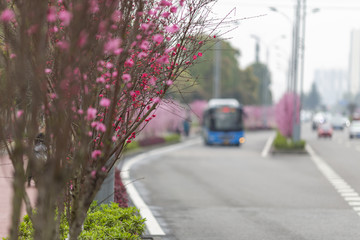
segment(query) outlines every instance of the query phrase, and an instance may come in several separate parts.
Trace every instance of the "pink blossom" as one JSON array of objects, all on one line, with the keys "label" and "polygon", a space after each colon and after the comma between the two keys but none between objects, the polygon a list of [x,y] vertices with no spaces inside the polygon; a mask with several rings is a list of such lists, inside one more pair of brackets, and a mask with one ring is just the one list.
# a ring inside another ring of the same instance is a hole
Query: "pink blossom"
[{"label": "pink blossom", "polygon": [[160,103],[161,99],[160,97],[157,97],[153,99],[153,102],[156,103]]},{"label": "pink blossom", "polygon": [[105,166],[104,165],[101,169],[102,172],[106,172],[107,170]]},{"label": "pink blossom", "polygon": [[184,1],[186,0],[180,0],[180,6],[183,6],[184,5]]},{"label": "pink blossom", "polygon": [[97,0],[91,0],[90,3],[90,12],[94,14],[95,13],[99,11],[99,7],[98,2]]},{"label": "pink blossom", "polygon": [[156,84],[156,77],[153,77],[153,76],[149,79],[149,83],[153,86]]},{"label": "pink blossom", "polygon": [[169,59],[168,55],[164,55],[160,56],[157,60],[158,63],[163,64],[169,64]]},{"label": "pink blossom", "polygon": [[156,34],[152,37],[153,41],[154,41],[158,43],[161,43],[163,41],[164,37],[160,34]]},{"label": "pink blossom", "polygon": [[81,109],[80,109],[77,111],[79,115],[81,115],[85,112]]},{"label": "pink blossom", "polygon": [[142,23],[140,27],[141,30],[145,31],[149,29],[150,25],[149,23]]},{"label": "pink blossom", "polygon": [[98,122],[98,123],[95,128],[97,131],[105,132],[106,130],[106,126],[102,123]]},{"label": "pink blossom", "polygon": [[197,56],[195,55],[193,55],[193,60],[196,60],[197,58]]},{"label": "pink blossom", "polygon": [[148,50],[149,48],[149,42],[145,40],[143,41],[142,42],[140,46],[140,49],[144,50]]},{"label": "pink blossom", "polygon": [[108,54],[110,53],[114,53],[115,50],[119,49],[119,48],[121,44],[121,39],[117,38],[113,39],[111,39],[107,41],[104,45],[104,52]]},{"label": "pink blossom", "polygon": [[198,52],[198,56],[201,57],[202,55],[202,53],[200,52]]},{"label": "pink blossom", "polygon": [[105,83],[105,79],[102,75],[100,78],[99,76],[96,80],[97,83]]},{"label": "pink blossom", "polygon": [[12,53],[10,55],[10,59],[12,59],[16,57],[16,54]]},{"label": "pink blossom", "polygon": [[179,27],[178,26],[174,24],[175,25],[165,27],[166,31],[170,33],[177,33],[175,32],[179,31]]},{"label": "pink blossom", "polygon": [[124,82],[128,82],[132,79],[131,78],[130,74],[124,74],[123,73],[122,78],[124,81]]},{"label": "pink blossom", "polygon": [[70,23],[72,18],[72,14],[68,11],[64,10],[59,13],[59,18],[62,23],[64,26],[68,26]]},{"label": "pink blossom", "polygon": [[115,50],[114,53],[116,55],[120,55],[122,53],[123,49],[121,48],[119,48]]},{"label": "pink blossom", "polygon": [[144,52],[140,52],[138,55],[138,58],[144,58],[148,56],[148,54]]},{"label": "pink blossom", "polygon": [[88,37],[88,33],[84,31],[81,31],[80,35],[79,36],[78,45],[80,48],[84,47],[87,42]]},{"label": "pink blossom", "polygon": [[0,21],[5,22],[9,22],[14,20],[15,16],[14,12],[13,11],[9,9],[5,9],[1,14],[0,17]]},{"label": "pink blossom", "polygon": [[160,6],[167,7],[165,6],[170,6],[173,4],[171,2],[164,0],[163,0],[160,2]]},{"label": "pink blossom", "polygon": [[57,45],[60,49],[65,50],[69,49],[70,45],[67,41],[64,40],[62,41],[57,42]]},{"label": "pink blossom", "polygon": [[93,170],[91,173],[91,176],[94,180],[96,177],[96,170]]},{"label": "pink blossom", "polygon": [[55,22],[57,18],[56,13],[56,8],[54,7],[50,7],[49,9],[48,7],[47,16],[47,21],[50,22]]},{"label": "pink blossom", "polygon": [[87,119],[90,120],[94,119],[96,118],[97,110],[95,108],[89,107],[87,111]]},{"label": "pink blossom", "polygon": [[52,70],[48,68],[47,68],[43,71],[47,74],[48,74],[52,72]]},{"label": "pink blossom", "polygon": [[161,14],[162,17],[167,18],[170,16],[170,12],[165,12]]},{"label": "pink blossom", "polygon": [[117,141],[117,137],[116,136],[112,136],[112,141],[115,142]]},{"label": "pink blossom", "polygon": [[127,59],[124,64],[126,68],[127,67],[133,67],[134,63],[133,59]]},{"label": "pink blossom", "polygon": [[16,117],[19,118],[23,115],[24,111],[22,110],[18,110],[16,113]]},{"label": "pink blossom", "polygon": [[108,70],[109,69],[113,68],[114,65],[112,63],[108,62],[107,62],[105,66]]},{"label": "pink blossom", "polygon": [[101,105],[99,106],[105,107],[109,107],[111,102],[110,99],[107,98],[103,98],[101,99],[99,104]]},{"label": "pink blossom", "polygon": [[112,21],[115,22],[119,22],[122,16],[121,12],[118,10],[114,11],[114,12],[111,17]]},{"label": "pink blossom", "polygon": [[[97,159],[100,155],[101,157],[101,152],[102,154],[101,150],[94,150],[91,155],[93,159]],[[94,172],[95,175],[96,173],[96,171],[93,171],[92,174]]]},{"label": "pink blossom", "polygon": [[178,8],[174,6],[170,8],[170,12],[172,13],[176,13],[177,9]]},{"label": "pink blossom", "polygon": [[171,80],[167,80],[166,83],[168,86],[169,86],[173,84],[173,81]]}]

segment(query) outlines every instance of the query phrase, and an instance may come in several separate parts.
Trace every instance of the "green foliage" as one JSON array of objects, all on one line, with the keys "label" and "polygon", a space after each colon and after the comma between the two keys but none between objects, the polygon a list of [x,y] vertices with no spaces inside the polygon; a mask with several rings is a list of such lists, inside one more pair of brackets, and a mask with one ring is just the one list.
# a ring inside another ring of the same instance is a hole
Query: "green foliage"
[{"label": "green foliage", "polygon": [[[222,97],[237,98],[242,104],[255,104],[259,102],[258,90],[259,86],[259,79],[254,74],[252,69],[248,68],[244,70],[240,69],[237,59],[240,54],[240,51],[232,47],[228,41],[221,41],[221,68],[220,66],[221,94]],[[192,66],[189,70],[190,75],[188,85],[192,87],[187,90],[181,90],[186,88],[184,87],[180,88],[182,95],[185,101],[190,102],[197,99],[203,99],[207,100],[213,97],[214,61],[216,51],[220,51],[215,48],[215,40],[204,45],[200,50],[203,54],[201,58],[199,58],[197,63]]]},{"label": "green foliage", "polygon": [[126,147],[125,151],[129,151],[137,149],[140,147],[138,142],[137,141],[133,141],[129,143],[126,145]]},{"label": "green foliage", "polygon": [[172,143],[179,142],[181,138],[180,134],[172,133],[174,134],[169,134],[164,137],[166,143]]},{"label": "green foliage", "polygon": [[277,132],[277,134],[273,142],[273,147],[274,145],[275,149],[282,150],[304,150],[305,146],[305,141],[303,140],[301,140],[297,142],[293,142],[292,139],[288,138],[287,138],[284,136],[279,132]]},{"label": "green foliage", "polygon": [[[109,205],[105,204],[98,206],[96,202],[93,202],[87,214],[87,217],[84,223],[83,230],[78,239],[81,240],[91,240],[95,239],[99,240],[104,239],[119,239],[135,240],[140,239],[145,230],[145,219],[142,219],[135,207],[125,208],[120,208],[115,202]],[[33,234],[34,232],[30,218],[26,214],[22,222],[21,222],[19,231],[20,233],[19,240],[33,240]],[[65,240],[68,237],[69,227],[64,213],[61,217],[60,232],[61,240]]]},{"label": "green foliage", "polygon": [[138,210],[134,207],[126,208],[120,208],[115,202],[110,205],[103,204],[103,205],[94,207],[95,205],[92,206],[89,211],[86,219],[84,223],[84,229],[80,235],[78,239],[80,240],[99,239],[141,239],[140,236],[145,230],[144,219],[138,214]]}]

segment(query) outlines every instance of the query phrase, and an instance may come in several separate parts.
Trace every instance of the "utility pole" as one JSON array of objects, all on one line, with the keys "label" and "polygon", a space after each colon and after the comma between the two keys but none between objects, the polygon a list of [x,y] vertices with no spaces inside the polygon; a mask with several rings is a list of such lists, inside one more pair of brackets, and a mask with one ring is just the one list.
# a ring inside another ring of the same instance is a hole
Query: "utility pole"
[{"label": "utility pole", "polygon": [[297,94],[298,76],[298,70],[299,42],[300,22],[301,4],[301,0],[297,0],[296,12],[295,23],[295,31],[294,52],[293,73],[293,92],[294,96],[293,109],[293,121],[292,138],[293,142],[296,142],[300,140],[300,122],[298,121],[297,114],[297,107],[298,103],[296,95]]}]

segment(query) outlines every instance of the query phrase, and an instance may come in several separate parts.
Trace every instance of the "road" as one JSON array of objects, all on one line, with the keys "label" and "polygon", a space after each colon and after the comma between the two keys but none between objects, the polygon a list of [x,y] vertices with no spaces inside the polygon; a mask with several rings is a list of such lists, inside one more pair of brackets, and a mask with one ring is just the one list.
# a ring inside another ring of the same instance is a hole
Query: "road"
[{"label": "road", "polygon": [[[163,239],[174,240],[230,239],[243,240],[321,240],[345,240],[360,239],[360,216],[338,192],[325,176],[319,170],[309,155],[270,155],[264,158],[260,156],[267,140],[274,132],[247,132],[246,137],[247,141],[241,148],[231,147],[206,147],[200,143],[162,156],[143,161],[132,168],[130,174],[132,179],[140,179],[134,182],[136,188],[159,222],[166,235]],[[360,166],[359,151],[360,141],[349,141],[345,132],[337,132],[332,140],[318,139],[306,125],[303,129],[303,135],[317,154],[356,191],[360,193]]]}]

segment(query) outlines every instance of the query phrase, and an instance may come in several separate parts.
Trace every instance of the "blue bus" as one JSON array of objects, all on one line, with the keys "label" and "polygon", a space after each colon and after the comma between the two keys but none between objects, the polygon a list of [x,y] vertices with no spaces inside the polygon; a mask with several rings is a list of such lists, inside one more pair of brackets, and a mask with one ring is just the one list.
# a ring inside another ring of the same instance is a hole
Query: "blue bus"
[{"label": "blue bus", "polygon": [[241,104],[235,99],[211,99],[208,104],[207,109],[203,112],[202,131],[203,137],[205,145],[234,145],[238,146],[245,142],[244,134],[243,117],[243,109]]}]

